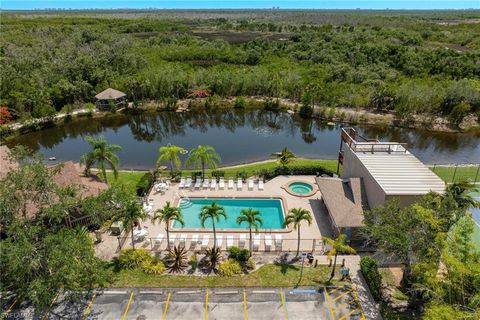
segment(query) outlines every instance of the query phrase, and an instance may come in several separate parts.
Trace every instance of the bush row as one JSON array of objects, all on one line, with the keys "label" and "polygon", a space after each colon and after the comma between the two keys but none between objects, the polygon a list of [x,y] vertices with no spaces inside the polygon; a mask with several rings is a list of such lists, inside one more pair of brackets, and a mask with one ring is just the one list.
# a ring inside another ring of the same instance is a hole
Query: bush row
[{"label": "bush row", "polygon": [[370,289],[370,291],[373,297],[377,302],[381,300],[381,276],[378,270],[378,266],[376,261],[369,257],[367,256],[361,258],[360,265],[361,270],[364,277]]}]

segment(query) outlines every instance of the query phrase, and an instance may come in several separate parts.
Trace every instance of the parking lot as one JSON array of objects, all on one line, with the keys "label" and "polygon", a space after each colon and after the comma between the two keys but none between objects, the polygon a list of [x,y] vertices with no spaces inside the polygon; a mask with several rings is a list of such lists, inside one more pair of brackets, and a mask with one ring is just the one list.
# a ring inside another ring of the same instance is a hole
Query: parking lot
[{"label": "parking lot", "polygon": [[40,312],[35,312],[27,306],[20,304],[7,310],[8,304],[4,309],[3,319],[37,319],[41,320],[54,319],[119,319],[123,320],[174,319],[226,319],[230,320],[261,319],[327,319],[332,320],[365,319],[355,291],[349,287],[336,287],[326,288],[303,287],[299,288],[219,288],[208,289],[202,288],[189,289],[185,288],[169,289],[116,289],[90,292],[84,298],[74,303],[69,303],[59,294],[49,308]]}]

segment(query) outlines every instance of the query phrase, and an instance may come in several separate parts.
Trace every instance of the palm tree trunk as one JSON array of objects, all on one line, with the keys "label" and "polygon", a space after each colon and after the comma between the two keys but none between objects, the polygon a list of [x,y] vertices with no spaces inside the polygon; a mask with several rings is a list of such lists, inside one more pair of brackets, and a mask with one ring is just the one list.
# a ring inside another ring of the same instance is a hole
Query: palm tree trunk
[{"label": "palm tree trunk", "polygon": [[213,248],[215,251],[216,245],[216,232],[214,220],[212,217],[212,222],[214,237],[214,243]]},{"label": "palm tree trunk", "polygon": [[335,271],[337,259],[337,252],[335,252],[334,261],[332,271],[330,277],[328,281],[329,282],[333,279],[335,275]]},{"label": "palm tree trunk", "polygon": [[135,249],[134,240],[134,235],[133,231],[134,231],[133,221],[131,225],[131,230],[132,244],[132,248]]},{"label": "palm tree trunk", "polygon": [[205,178],[205,172],[204,174],[205,168],[205,164],[203,160],[202,163],[202,180],[206,179]]},{"label": "palm tree trunk", "polygon": [[171,160],[171,178],[173,178],[174,167],[174,163],[172,158]]},{"label": "palm tree trunk", "polygon": [[251,226],[249,231],[250,235],[249,245],[250,251],[250,258],[252,255],[253,248],[252,237],[252,230]]},{"label": "palm tree trunk", "polygon": [[103,162],[102,161],[100,165],[102,166],[101,167],[102,173],[106,184],[108,185],[107,177],[106,172],[105,166]]},{"label": "palm tree trunk", "polygon": [[298,232],[298,237],[297,250],[296,254],[297,258],[299,256],[300,240],[300,227],[299,225],[297,230]]},{"label": "palm tree trunk", "polygon": [[167,242],[167,249],[170,249],[169,233],[168,219],[166,222],[166,226]]}]

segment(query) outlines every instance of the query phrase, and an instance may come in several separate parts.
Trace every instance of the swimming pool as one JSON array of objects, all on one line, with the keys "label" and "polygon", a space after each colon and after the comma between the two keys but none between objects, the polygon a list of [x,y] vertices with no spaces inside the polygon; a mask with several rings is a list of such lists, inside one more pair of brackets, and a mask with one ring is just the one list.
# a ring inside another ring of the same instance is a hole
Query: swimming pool
[{"label": "swimming pool", "polygon": [[[185,223],[184,228],[199,229],[203,228],[200,222],[199,215],[203,206],[210,205],[214,200],[218,206],[223,206],[227,215],[227,219],[221,218],[219,222],[215,222],[216,229],[244,229],[248,228],[248,224],[243,222],[240,226],[236,223],[236,219],[240,214],[241,210],[251,208],[260,211],[263,223],[260,229],[285,229],[283,225],[284,221],[284,213],[283,204],[281,199],[246,198],[182,198],[179,203],[179,207],[182,213]],[[209,218],[205,223],[205,228],[208,229],[212,228],[212,223]],[[182,226],[175,220],[172,228],[181,228]]]}]

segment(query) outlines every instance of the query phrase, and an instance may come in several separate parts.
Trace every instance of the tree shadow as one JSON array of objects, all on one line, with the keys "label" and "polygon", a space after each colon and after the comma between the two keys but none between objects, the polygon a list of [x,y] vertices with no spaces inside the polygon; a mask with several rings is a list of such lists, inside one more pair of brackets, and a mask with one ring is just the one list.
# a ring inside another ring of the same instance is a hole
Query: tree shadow
[{"label": "tree shadow", "polygon": [[294,259],[289,259],[288,254],[289,253],[283,253],[279,258],[274,261],[274,265],[279,266],[282,274],[286,274],[289,270],[293,270],[297,271],[301,268],[292,264],[297,261],[298,261],[297,257],[292,258]]}]

